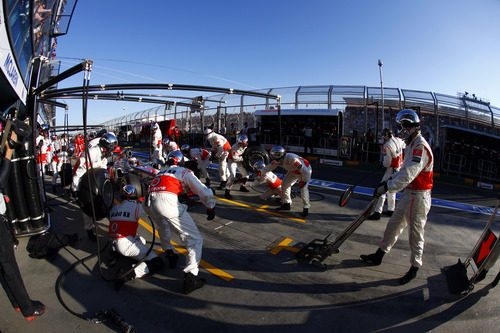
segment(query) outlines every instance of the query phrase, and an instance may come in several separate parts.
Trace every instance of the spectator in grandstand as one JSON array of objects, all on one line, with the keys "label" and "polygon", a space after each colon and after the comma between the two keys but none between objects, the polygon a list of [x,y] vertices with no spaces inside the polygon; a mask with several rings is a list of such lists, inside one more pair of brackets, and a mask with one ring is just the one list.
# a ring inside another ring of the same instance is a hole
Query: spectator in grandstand
[{"label": "spectator in grandstand", "polygon": [[[392,135],[392,130],[385,128],[382,132],[382,136],[384,140],[384,143],[382,147],[382,163],[386,170],[382,179],[382,182],[386,181],[395,173],[400,169],[403,159],[403,151],[405,147],[403,140]],[[372,215],[367,219],[372,220],[379,220],[383,210],[384,203],[387,196],[387,211],[382,213],[387,216],[392,216],[395,207],[396,199],[396,192],[389,192],[386,194],[381,195],[375,207]]]},{"label": "spectator in grandstand", "polygon": [[303,204],[303,209],[302,216],[306,217],[309,211],[310,205],[308,185],[311,179],[312,169],[310,164],[306,159],[302,158],[295,154],[291,153],[286,153],[286,150],[280,146],[275,146],[271,148],[270,155],[272,159],[271,163],[262,170],[262,174],[273,170],[279,166],[288,171],[282,182],[282,203],[278,210],[291,210],[291,188],[298,180],[301,193],[301,197]]},{"label": "spectator in grandstand", "polygon": [[313,139],[313,130],[311,125],[309,124],[311,123],[307,123],[303,129],[304,141],[304,152],[307,153],[310,151],[310,153],[313,153],[314,146]]},{"label": "spectator in grandstand", "polygon": [[420,132],[420,119],[414,111],[409,109],[404,109],[397,114],[396,121],[398,125],[399,136],[405,140],[406,145],[403,164],[400,170],[389,179],[378,185],[374,192],[375,196],[380,196],[389,191],[396,192],[404,189],[404,193],[397,205],[386,227],[383,238],[376,253],[360,256],[361,260],[370,265],[380,265],[385,254],[389,252],[406,226],[409,225],[410,259],[411,266],[408,272],[399,280],[399,284],[405,284],[415,278],[418,270],[422,265],[422,260],[424,244],[424,229],[427,219],[427,215],[431,206],[431,190],[433,186],[433,155],[429,145]]}]

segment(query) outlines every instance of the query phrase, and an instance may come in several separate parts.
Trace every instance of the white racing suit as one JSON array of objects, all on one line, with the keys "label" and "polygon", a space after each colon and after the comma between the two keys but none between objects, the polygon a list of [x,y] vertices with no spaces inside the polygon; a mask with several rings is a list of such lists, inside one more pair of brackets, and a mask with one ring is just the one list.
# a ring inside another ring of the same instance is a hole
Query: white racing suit
[{"label": "white racing suit", "polygon": [[197,162],[197,166],[200,171],[202,177],[206,179],[210,178],[209,177],[207,169],[210,163],[210,158],[211,154],[205,149],[197,148],[193,148],[191,149],[190,150],[190,158],[196,161]]},{"label": "white racing suit", "polygon": [[187,263],[184,269],[184,273],[191,273],[196,276],[199,270],[199,263],[201,259],[203,238],[192,218],[187,211],[187,206],[179,202],[178,195],[190,190],[199,196],[202,203],[208,208],[214,208],[216,203],[212,191],[199,181],[192,171],[183,167],[173,166],[159,172],[155,177],[149,188],[148,198],[146,200],[146,210],[157,227],[160,237],[162,248],[168,250],[173,248],[170,241],[170,227],[177,231],[182,241],[185,245],[187,249]]},{"label": "white racing suit", "polygon": [[264,173],[273,170],[279,166],[288,171],[283,180],[281,185],[282,187],[282,203],[287,203],[291,204],[291,187],[298,179],[301,192],[301,196],[303,204],[303,208],[309,209],[311,207],[309,197],[308,185],[311,180],[312,168],[309,162],[305,159],[293,153],[286,153],[282,159],[278,160],[274,160],[261,171]]},{"label": "white racing suit", "polygon": [[[395,173],[399,170],[402,164],[403,158],[403,151],[405,147],[405,144],[403,140],[397,137],[392,136],[389,140],[385,142],[382,148],[383,155],[383,159],[382,163],[386,170],[383,177],[381,181],[386,181]],[[384,203],[387,197],[387,210],[393,212],[395,208],[396,198],[396,192],[389,192],[380,197],[374,209],[374,212],[382,213]]]},{"label": "white racing suit", "polygon": [[145,215],[142,205],[138,202],[131,200],[125,200],[118,204],[114,205],[110,212],[108,236],[113,240],[113,249],[124,256],[132,258],[138,261],[145,260],[134,268],[136,278],[139,278],[149,273],[149,269],[145,261],[150,260],[158,256],[153,250],[146,256],[150,246],[146,246],[146,241],[142,236],[137,235],[138,223],[139,218]]},{"label": "white racing suit", "polygon": [[36,146],[39,148],[38,153],[37,160],[40,165],[40,172],[45,172],[46,168],[46,164],[47,166],[51,161],[51,154],[49,153],[50,149],[50,145],[51,141],[50,138],[39,135],[36,139]]},{"label": "white racing suit", "polygon": [[424,244],[424,229],[429,211],[431,206],[431,191],[433,184],[433,156],[431,148],[423,136],[419,132],[405,149],[404,154],[404,160],[401,170],[395,174],[387,182],[388,191],[393,192],[397,192],[405,189],[403,195],[396,206],[395,210],[386,227],[383,239],[380,244],[380,249],[385,253],[389,252],[406,226],[409,225],[409,240],[411,252],[410,261],[411,265],[415,267],[421,267]]},{"label": "white racing suit", "polygon": [[[77,192],[80,184],[81,178],[87,171],[87,169],[94,169],[101,168],[106,169],[108,161],[103,153],[103,149],[99,146],[99,142],[100,138],[96,138],[88,142],[88,150],[89,160],[87,164],[86,155],[84,150],[73,168],[73,178],[71,188],[73,192]],[[93,224],[92,218],[83,213],[83,221],[84,227],[87,231],[92,228]]]},{"label": "white racing suit", "polygon": [[163,144],[163,159],[166,161],[169,153],[176,150],[179,150],[179,147],[176,142],[172,141],[171,141],[167,144]]},{"label": "white racing suit", "polygon": [[251,187],[255,187],[264,184],[268,187],[266,191],[259,196],[262,200],[266,201],[273,195],[278,195],[281,197],[282,188],[281,187],[282,180],[275,174],[272,171],[264,172],[259,171],[257,174],[257,178],[254,181],[248,182],[245,184]]},{"label": "white racing suit", "polygon": [[227,181],[228,174],[227,165],[227,159],[231,146],[225,137],[221,135],[214,132],[212,132],[206,136],[212,148],[212,150],[219,162],[219,174],[222,182]]},{"label": "white racing suit", "polygon": [[70,159],[67,151],[60,151],[54,156],[53,160],[53,164],[55,164],[54,168],[54,172],[52,180],[52,185],[56,185],[59,172],[63,171],[62,170],[62,165],[65,163],[70,163]]},{"label": "white racing suit", "polygon": [[248,172],[245,167],[243,163],[243,155],[247,147],[248,146],[241,146],[236,142],[231,148],[228,155],[227,162],[228,160],[229,176],[226,186],[226,189],[229,190],[231,189],[233,184],[236,177],[236,171],[239,170],[242,178],[248,178]]},{"label": "white racing suit", "polygon": [[155,164],[163,163],[164,161],[162,155],[162,134],[160,129],[156,129],[153,134],[152,141],[153,152],[151,160],[152,163]]}]

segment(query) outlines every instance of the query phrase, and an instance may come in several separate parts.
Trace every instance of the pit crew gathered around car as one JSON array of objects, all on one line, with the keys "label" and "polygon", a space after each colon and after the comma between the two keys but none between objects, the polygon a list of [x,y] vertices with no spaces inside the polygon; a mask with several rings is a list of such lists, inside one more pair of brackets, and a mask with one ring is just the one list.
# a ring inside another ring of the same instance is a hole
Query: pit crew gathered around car
[{"label": "pit crew gathered around car", "polygon": [[227,164],[227,159],[231,146],[227,139],[223,136],[214,132],[211,128],[206,128],[204,131],[204,135],[205,135],[212,148],[212,155],[218,159],[219,165],[219,173],[221,181],[219,188],[221,190],[225,189],[226,184],[228,175]]},{"label": "pit crew gathered around car", "polygon": [[291,187],[298,179],[303,205],[302,217],[306,217],[308,214],[310,206],[309,193],[308,185],[311,179],[312,172],[312,168],[309,162],[305,159],[293,153],[287,153],[283,147],[279,146],[273,146],[270,151],[272,162],[262,169],[262,174],[273,170],[279,166],[288,171],[286,175],[285,175],[281,185],[282,187],[282,203],[278,210],[291,210]]},{"label": "pit crew gathered around car", "polygon": [[265,167],[265,162],[259,161],[253,164],[253,170],[256,176],[254,180],[245,182],[248,187],[256,187],[260,185],[264,184],[269,188],[259,196],[263,201],[267,201],[273,196],[277,196],[281,198],[282,193],[281,180],[278,176],[271,171],[263,172],[263,170]]},{"label": "pit crew gathered around car", "polygon": [[[382,147],[383,159],[382,163],[386,170],[382,179],[382,182],[387,180],[400,169],[403,159],[403,151],[405,147],[405,143],[401,138],[393,136],[391,129],[385,128],[382,132],[384,143]],[[392,216],[395,208],[396,198],[396,192],[389,192],[380,197],[375,207],[372,215],[367,219],[372,220],[379,220],[382,213],[387,216]],[[387,196],[387,211],[383,213],[383,207]]]},{"label": "pit crew gathered around car", "polygon": [[[109,215],[109,226],[108,237],[112,240],[113,250],[122,255],[140,261],[129,274],[119,279],[116,283],[121,284],[129,280],[142,277],[148,274],[153,274],[161,270],[163,263],[162,259],[153,251],[150,252],[145,239],[137,234],[138,224],[139,218],[145,215],[141,202],[137,201],[137,193],[136,189],[133,185],[127,184],[121,190],[122,198],[122,202],[113,206]],[[172,254],[176,259],[176,254]]]},{"label": "pit crew gathered around car", "polygon": [[208,150],[200,148],[192,148],[187,144],[181,145],[181,151],[188,159],[196,161],[197,167],[201,174],[201,177],[205,179],[205,184],[208,188],[211,183],[208,173],[207,169],[210,163],[211,154]]},{"label": "pit crew gathered around car", "polygon": [[152,131],[152,140],[151,144],[153,149],[152,157],[151,158],[151,162],[155,165],[159,166],[160,163],[164,163],[164,161],[162,155],[162,134],[158,124],[154,123],[151,127]]},{"label": "pit crew gathered around car", "polygon": [[[75,198],[80,186],[81,178],[88,170],[100,168],[107,169],[108,159],[117,144],[117,140],[114,134],[110,133],[106,133],[99,137],[88,142],[88,156],[89,160],[87,160],[85,152],[83,152],[73,168],[73,179],[71,187],[73,197]],[[84,227],[88,235],[91,240],[96,240],[95,232],[93,229],[93,222],[92,218],[83,213],[83,221]]]},{"label": "pit crew gathered around car", "polygon": [[205,285],[205,279],[198,278],[199,264],[201,259],[203,239],[201,234],[192,218],[187,211],[187,206],[179,202],[178,195],[190,191],[198,195],[201,201],[207,208],[207,219],[212,220],[215,216],[215,199],[212,190],[203,185],[191,170],[182,167],[184,157],[180,151],[173,151],[168,155],[167,164],[168,168],[161,171],[154,178],[149,188],[145,204],[145,209],[157,227],[160,236],[162,248],[166,251],[172,250],[173,246],[170,241],[170,227],[174,228],[187,248],[187,261],[185,269],[183,293],[187,294]]},{"label": "pit crew gathered around car", "polygon": [[227,160],[229,169],[229,177],[226,185],[225,192],[225,197],[229,199],[231,198],[230,191],[234,182],[235,182],[237,169],[240,172],[242,180],[240,191],[245,192],[249,192],[244,183],[248,178],[248,172],[245,167],[243,161],[243,155],[248,146],[248,136],[243,134],[239,136],[235,144],[234,143],[229,152]]},{"label": "pit crew gathered around car", "polygon": [[395,210],[386,227],[383,238],[376,253],[360,256],[361,260],[370,265],[377,265],[381,264],[383,256],[389,252],[406,226],[409,225],[410,260],[411,268],[399,281],[400,284],[405,284],[415,278],[418,270],[422,265],[422,260],[424,245],[424,229],[427,219],[427,215],[431,207],[431,190],[433,186],[433,153],[428,143],[420,133],[420,119],[414,111],[409,109],[404,109],[397,114],[396,121],[398,128],[399,136],[405,140],[406,145],[402,167],[392,178],[379,184],[375,191],[375,195],[381,195],[387,192],[397,192],[404,190],[403,195],[397,204]]}]

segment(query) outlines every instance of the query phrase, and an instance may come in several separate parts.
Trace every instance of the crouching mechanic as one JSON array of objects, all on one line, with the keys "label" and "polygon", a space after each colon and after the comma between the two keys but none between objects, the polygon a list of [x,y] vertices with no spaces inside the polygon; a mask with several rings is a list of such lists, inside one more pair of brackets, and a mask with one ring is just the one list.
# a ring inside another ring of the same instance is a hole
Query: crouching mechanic
[{"label": "crouching mechanic", "polygon": [[299,187],[301,192],[301,196],[303,204],[303,209],[302,216],[307,217],[310,205],[308,185],[311,179],[312,171],[311,165],[306,159],[302,158],[295,154],[286,152],[284,148],[280,146],[275,146],[271,148],[270,155],[272,159],[271,163],[262,169],[262,174],[273,170],[279,166],[288,171],[282,182],[282,202],[280,210],[291,210],[291,188],[296,181],[299,180]]},{"label": "crouching mechanic", "polygon": [[261,171],[265,168],[265,162],[259,161],[253,164],[253,169],[257,177],[252,181],[247,181],[246,184],[251,187],[255,187],[264,184],[269,188],[258,197],[264,201],[266,201],[274,195],[281,197],[282,190],[281,185],[282,182],[280,178],[277,177],[277,175],[270,171],[264,172]]},{"label": "crouching mechanic", "polygon": [[187,144],[181,145],[181,151],[188,159],[196,161],[198,170],[200,171],[202,177],[205,178],[205,184],[208,188],[211,183],[208,173],[207,169],[210,163],[210,159],[211,155],[210,152],[205,149],[199,148],[192,148]]},{"label": "crouching mechanic", "polygon": [[205,285],[205,280],[197,277],[199,270],[199,263],[201,259],[203,238],[192,218],[187,211],[187,206],[179,202],[178,195],[191,190],[200,197],[200,201],[207,207],[207,219],[212,220],[215,216],[214,208],[216,203],[212,190],[203,185],[191,170],[182,167],[184,157],[180,151],[173,151],[168,156],[167,162],[168,168],[161,171],[154,178],[149,188],[146,203],[146,209],[158,229],[161,241],[162,248],[167,251],[173,248],[170,239],[170,227],[174,228],[187,248],[187,261],[185,271],[183,292],[187,294]]},{"label": "crouching mechanic", "polygon": [[206,128],[204,131],[204,135],[205,135],[212,148],[212,152],[219,161],[219,173],[221,181],[219,188],[221,190],[225,188],[227,181],[228,174],[227,165],[227,159],[231,146],[227,139],[223,136],[214,132],[211,128]]},{"label": "crouching mechanic", "polygon": [[375,190],[374,194],[379,196],[388,192],[398,192],[404,189],[404,193],[397,205],[386,227],[383,238],[376,253],[368,255],[360,255],[361,260],[371,265],[379,265],[384,255],[389,252],[406,226],[409,225],[409,240],[411,253],[410,257],[411,269],[399,280],[400,284],[405,284],[415,278],[418,270],[422,265],[422,260],[424,244],[424,229],[429,211],[431,207],[431,190],[433,186],[433,156],[431,148],[420,132],[420,120],[417,114],[412,110],[404,109],[397,114],[396,121],[398,128],[399,136],[405,140],[406,145],[402,168],[389,179],[381,183]]},{"label": "crouching mechanic", "polygon": [[[392,135],[392,130],[387,128],[382,131],[384,142],[382,147],[383,159],[382,163],[386,170],[382,179],[382,182],[387,180],[400,169],[403,159],[403,151],[405,147],[405,143],[402,139]],[[372,220],[379,220],[381,215],[386,197],[387,197],[387,211],[382,214],[392,216],[395,208],[396,198],[396,192],[390,191],[386,194],[381,195],[374,209],[374,213],[367,219]]]},{"label": "crouching mechanic", "polygon": [[[89,169],[95,169],[100,168],[107,169],[108,159],[117,144],[117,140],[115,135],[111,133],[106,133],[101,136],[103,137],[96,138],[88,142],[88,153],[89,161],[86,157],[86,154],[82,154],[73,169],[73,179],[71,189],[75,198],[77,190],[79,190],[81,178]],[[91,240],[96,240],[95,232],[93,230],[93,223],[92,218],[83,213],[83,219],[84,227],[88,235]]]},{"label": "crouching mechanic", "polygon": [[248,146],[248,137],[243,134],[238,137],[237,141],[231,148],[227,158],[229,167],[229,177],[226,185],[225,192],[225,198],[231,199],[230,191],[234,182],[236,178],[236,171],[239,170],[242,178],[243,182],[241,182],[240,191],[245,192],[249,192],[244,183],[248,178],[248,172],[245,167],[243,161],[243,155]]},{"label": "crouching mechanic", "polygon": [[145,215],[143,208],[141,203],[137,202],[137,193],[136,189],[133,185],[127,184],[122,189],[122,202],[113,206],[110,212],[108,236],[112,239],[113,246],[113,250],[124,256],[132,258],[140,262],[129,275],[125,277],[125,280],[129,280],[142,277],[148,274],[153,274],[161,270],[163,262],[159,256],[154,251],[150,251],[145,239],[137,234],[138,224],[139,218]]}]

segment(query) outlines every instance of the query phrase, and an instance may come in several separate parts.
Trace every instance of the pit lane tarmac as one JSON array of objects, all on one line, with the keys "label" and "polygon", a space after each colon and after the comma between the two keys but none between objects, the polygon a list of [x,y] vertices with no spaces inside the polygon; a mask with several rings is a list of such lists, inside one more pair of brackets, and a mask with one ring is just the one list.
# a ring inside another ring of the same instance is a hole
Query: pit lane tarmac
[{"label": "pit lane tarmac", "polygon": [[[355,194],[346,207],[338,207],[340,192],[320,187],[310,187],[316,195],[307,218],[301,218],[302,206],[300,198],[294,198],[291,212],[275,211],[278,204],[261,202],[257,192],[242,193],[235,184],[231,200],[225,199],[222,191],[217,191],[216,219],[206,221],[206,209],[199,202],[189,209],[204,238],[200,276],[207,279],[206,286],[187,295],[182,294],[184,256],[180,255],[179,265],[173,270],[166,268],[158,274],[129,282],[118,291],[101,277],[97,257],[91,258],[68,273],[60,289],[61,298],[72,311],[91,317],[97,312],[113,308],[139,332],[310,332],[315,331],[338,332],[433,332],[497,331],[500,314],[500,287],[492,289],[488,286],[500,268],[498,262],[490,271],[485,280],[477,284],[473,292],[465,298],[449,294],[441,268],[456,263],[458,258],[466,258],[490,217],[485,213],[432,206],[425,231],[424,263],[415,280],[401,287],[397,281],[409,268],[408,236],[406,230],[380,266],[366,267],[359,259],[359,255],[374,252],[383,234],[388,217],[377,221],[365,221],[340,248],[340,253],[326,258],[327,270],[323,271],[311,265],[298,264],[294,257],[296,251],[310,240],[340,233],[368,204],[370,196]],[[79,233],[80,239],[75,245],[64,248],[52,259],[30,259],[25,249],[28,239],[21,239],[16,254],[25,283],[31,297],[46,303],[47,312],[32,322],[25,321],[21,315],[12,309],[4,292],[0,293],[0,332],[117,332],[119,328],[110,324],[96,324],[76,317],[68,312],[57,299],[55,285],[60,273],[78,260],[96,252],[96,244],[88,239],[83,229],[79,208],[64,197],[48,192],[53,229],[62,233]],[[152,239],[152,229],[148,220],[142,220],[139,232],[149,243]],[[101,247],[106,243],[107,219],[98,222]],[[179,253],[185,253],[182,243],[174,232],[172,240]],[[476,194],[463,192],[465,199]],[[495,202],[486,195],[483,202]],[[154,249],[161,248],[157,237]],[[103,274],[109,273],[104,264]]]}]

